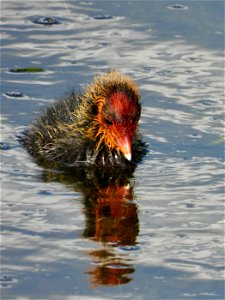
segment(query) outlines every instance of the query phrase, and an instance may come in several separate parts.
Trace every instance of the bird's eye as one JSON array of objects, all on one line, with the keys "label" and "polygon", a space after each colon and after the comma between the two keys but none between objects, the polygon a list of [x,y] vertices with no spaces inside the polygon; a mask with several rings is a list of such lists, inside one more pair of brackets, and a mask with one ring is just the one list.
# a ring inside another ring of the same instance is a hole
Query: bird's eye
[{"label": "bird's eye", "polygon": [[131,125],[136,123],[137,121],[136,117],[133,117],[130,121],[130,123]]},{"label": "bird's eye", "polygon": [[104,121],[106,124],[111,126],[112,124],[113,126],[113,122],[110,120],[106,118],[105,117]]}]

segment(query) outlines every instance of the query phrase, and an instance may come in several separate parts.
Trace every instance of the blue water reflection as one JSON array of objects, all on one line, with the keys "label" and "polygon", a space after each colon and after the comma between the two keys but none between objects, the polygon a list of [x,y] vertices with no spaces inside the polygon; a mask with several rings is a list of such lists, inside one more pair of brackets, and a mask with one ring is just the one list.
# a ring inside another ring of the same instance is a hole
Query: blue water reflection
[{"label": "blue water reflection", "polygon": [[[223,173],[224,147],[223,106],[224,1],[57,1],[21,1],[11,0],[2,2],[2,120],[2,255],[2,274],[1,279],[3,299],[190,299],[224,299],[224,251],[223,247],[224,231]],[[75,183],[61,174],[38,167],[18,142],[16,136],[29,125],[43,107],[50,104],[73,88],[80,91],[96,74],[115,68],[132,77],[140,89],[142,96],[143,109],[140,127],[149,146],[149,153],[128,181],[115,186],[113,182],[104,189],[105,197],[101,198],[77,180]],[[45,72],[25,73],[13,73],[9,70],[17,68],[43,68]],[[52,24],[37,24],[36,20],[41,20]],[[97,202],[89,202],[96,195]],[[59,24],[53,24],[53,20],[58,20]],[[111,195],[115,196],[112,202]]]}]

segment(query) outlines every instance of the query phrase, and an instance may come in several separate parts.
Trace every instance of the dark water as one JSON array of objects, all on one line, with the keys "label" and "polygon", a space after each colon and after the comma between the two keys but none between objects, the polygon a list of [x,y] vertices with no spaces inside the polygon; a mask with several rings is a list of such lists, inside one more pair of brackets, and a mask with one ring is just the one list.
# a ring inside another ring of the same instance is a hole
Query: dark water
[{"label": "dark water", "polygon": [[[223,160],[223,94],[224,1],[28,1],[4,0],[2,4],[2,153],[2,271],[1,279],[2,299],[216,299],[224,299],[224,243]],[[97,189],[98,185],[88,186],[82,181],[38,167],[17,141],[16,136],[29,125],[37,113],[46,105],[63,96],[66,92],[74,87],[79,90],[91,80],[93,76],[111,68],[116,68],[134,79],[142,94],[143,112],[140,126],[150,151],[128,182],[119,178]],[[43,72],[10,72],[25,68],[44,68]]]}]

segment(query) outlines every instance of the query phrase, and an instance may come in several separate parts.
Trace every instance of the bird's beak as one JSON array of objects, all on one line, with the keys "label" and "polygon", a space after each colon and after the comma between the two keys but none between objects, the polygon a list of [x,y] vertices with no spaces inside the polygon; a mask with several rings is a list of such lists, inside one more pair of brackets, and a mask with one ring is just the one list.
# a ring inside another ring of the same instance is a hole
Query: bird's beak
[{"label": "bird's beak", "polygon": [[121,152],[122,152],[124,156],[127,160],[131,161],[132,157],[132,151],[131,138],[128,136],[124,136],[126,137],[120,137],[117,141],[117,143]]}]

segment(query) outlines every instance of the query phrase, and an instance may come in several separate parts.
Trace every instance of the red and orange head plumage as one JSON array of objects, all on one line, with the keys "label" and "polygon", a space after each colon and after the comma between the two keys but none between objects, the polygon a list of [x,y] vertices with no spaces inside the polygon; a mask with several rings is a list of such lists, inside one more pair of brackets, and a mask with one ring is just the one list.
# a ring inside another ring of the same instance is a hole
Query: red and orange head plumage
[{"label": "red and orange head plumage", "polygon": [[85,89],[82,99],[82,105],[86,116],[90,121],[90,126],[86,127],[86,131],[84,133],[87,138],[97,141],[97,149],[103,144],[111,150],[122,152],[126,159],[131,160],[132,156],[132,138],[135,136],[140,115],[141,109],[139,92],[136,86],[132,80],[116,71],[112,70],[109,74],[104,74],[94,79],[93,83]]}]

